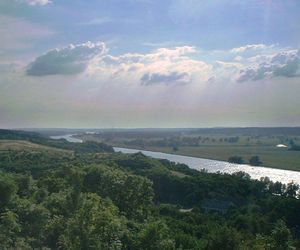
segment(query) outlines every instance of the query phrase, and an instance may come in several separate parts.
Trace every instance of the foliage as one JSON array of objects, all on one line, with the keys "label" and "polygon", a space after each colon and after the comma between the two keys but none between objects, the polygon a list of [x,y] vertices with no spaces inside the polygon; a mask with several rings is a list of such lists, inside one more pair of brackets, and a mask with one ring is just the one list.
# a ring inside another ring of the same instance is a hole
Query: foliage
[{"label": "foliage", "polygon": [[228,158],[228,162],[233,163],[239,164],[243,164],[244,162],[243,158],[239,156],[232,156]]},{"label": "foliage", "polygon": [[249,160],[249,164],[253,166],[258,166],[262,165],[262,163],[259,157],[260,156],[252,156]]},{"label": "foliage", "polygon": [[[267,177],[259,181],[250,179],[249,175],[239,172],[232,175],[224,174],[213,174],[202,171],[195,171],[182,164],[177,164],[164,160],[156,160],[140,154],[126,155],[118,153],[95,153],[79,152],[72,157],[44,152],[18,151],[0,152],[0,241],[1,249],[109,249],[135,250],[144,249],[154,250],[193,249],[299,249],[300,200],[296,198],[299,187],[295,183],[284,184],[277,182],[273,183]],[[222,204],[231,204],[225,208],[221,208]]]}]

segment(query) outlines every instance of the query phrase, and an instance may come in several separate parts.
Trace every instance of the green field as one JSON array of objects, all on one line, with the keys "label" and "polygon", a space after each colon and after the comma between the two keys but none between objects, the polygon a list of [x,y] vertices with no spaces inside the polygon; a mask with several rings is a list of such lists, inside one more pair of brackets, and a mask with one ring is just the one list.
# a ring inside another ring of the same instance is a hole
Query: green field
[{"label": "green field", "polygon": [[53,147],[46,146],[29,142],[30,141],[16,140],[0,140],[0,152],[3,151],[16,151],[37,152],[44,152],[50,155],[65,156],[73,156],[74,152],[70,150],[66,150]]},{"label": "green field", "polygon": [[[262,166],[267,167],[300,171],[300,151],[293,151],[288,149],[292,140],[298,146],[300,142],[300,136],[294,132],[285,131],[281,133],[277,131],[273,131],[269,129],[265,129],[256,133],[252,131],[238,131],[232,130],[230,132],[216,130],[209,133],[196,133],[193,131],[178,131],[138,132],[132,131],[128,132],[108,133],[103,133],[100,135],[84,135],[78,136],[84,140],[94,140],[100,142],[104,142],[114,146],[146,150],[204,158],[227,161],[230,156],[238,156],[242,157],[245,163],[249,163],[249,159],[253,156],[258,156],[262,162]],[[279,148],[275,146],[278,144],[285,144],[288,148]]]},{"label": "green field", "polygon": [[227,161],[230,156],[236,155],[241,156],[247,164],[248,159],[254,155],[258,155],[263,163],[262,166],[268,167],[300,171],[300,151],[290,151],[285,148],[278,148],[270,146],[244,146],[236,145],[238,146],[218,145],[204,145],[206,146],[190,147],[178,147],[178,151],[174,152],[172,148],[168,147],[145,147],[146,150],[162,152],[167,153],[173,153],[181,155],[197,157],[219,160]]}]

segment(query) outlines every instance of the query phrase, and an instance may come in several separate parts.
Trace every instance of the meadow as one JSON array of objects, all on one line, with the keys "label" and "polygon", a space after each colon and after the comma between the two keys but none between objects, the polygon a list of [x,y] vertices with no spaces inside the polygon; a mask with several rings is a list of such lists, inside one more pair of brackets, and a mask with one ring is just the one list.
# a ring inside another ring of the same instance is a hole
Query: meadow
[{"label": "meadow", "polygon": [[[77,136],[84,140],[92,140],[100,142],[104,142],[113,146],[123,147],[183,155],[217,160],[228,161],[229,157],[236,156],[242,157],[245,164],[249,163],[249,159],[254,156],[258,156],[262,163],[261,166],[290,170],[300,171],[300,151],[290,150],[291,143],[300,144],[300,138],[299,131],[294,129],[286,129],[263,128],[259,129],[206,129],[174,130],[146,130],[142,131],[138,130],[110,131],[104,131],[94,134],[82,134]],[[287,146],[282,148],[276,146],[280,144]]]}]

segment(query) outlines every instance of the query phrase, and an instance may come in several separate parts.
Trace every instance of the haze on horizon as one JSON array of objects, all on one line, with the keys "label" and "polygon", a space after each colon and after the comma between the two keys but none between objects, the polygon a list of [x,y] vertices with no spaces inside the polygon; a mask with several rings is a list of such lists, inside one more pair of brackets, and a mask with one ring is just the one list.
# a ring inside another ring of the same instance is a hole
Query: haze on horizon
[{"label": "haze on horizon", "polygon": [[249,0],[241,1],[233,0],[213,1],[195,0],[88,0],[0,0],[0,128],[56,127],[89,128],[198,127],[290,126],[300,126],[300,14],[300,1],[294,0]]}]

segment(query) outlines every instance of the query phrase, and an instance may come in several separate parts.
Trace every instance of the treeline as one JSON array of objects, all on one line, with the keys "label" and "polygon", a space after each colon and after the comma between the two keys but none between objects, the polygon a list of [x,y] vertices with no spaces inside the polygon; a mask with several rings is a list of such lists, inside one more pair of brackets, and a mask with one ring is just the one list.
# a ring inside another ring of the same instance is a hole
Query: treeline
[{"label": "treeline", "polygon": [[156,138],[154,139],[139,138],[137,139],[125,140],[123,141],[124,145],[130,147],[134,146],[141,147],[175,147],[190,146],[192,147],[207,143],[217,143],[215,142],[224,143],[222,142],[229,143],[235,143],[239,142],[239,136],[229,137],[214,138],[214,137],[210,138],[210,137],[199,136],[195,137],[188,137],[172,136],[174,137],[169,137],[161,139]]},{"label": "treeline", "polygon": [[231,156],[228,158],[228,162],[232,163],[241,164],[249,164],[253,166],[259,166],[263,164],[264,163],[260,160],[259,156],[253,156],[249,158],[248,162],[244,160],[241,156]]},{"label": "treeline", "polygon": [[93,153],[78,153],[71,157],[40,152],[5,151],[0,153],[0,249],[66,249],[160,250],[206,249],[210,250],[257,249],[300,249],[299,235],[300,215],[299,186],[292,183],[285,185],[278,182],[273,183],[267,177],[259,181],[250,179],[249,175],[240,172],[233,175],[223,174],[215,174],[189,169],[186,165],[173,163],[166,160],[158,160],[147,157],[140,153],[129,155],[118,153],[105,154]]}]

